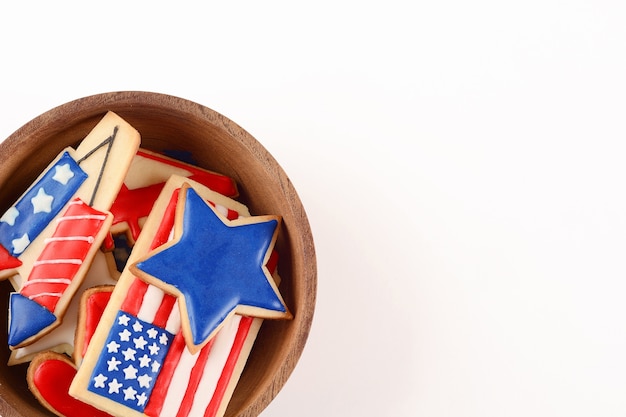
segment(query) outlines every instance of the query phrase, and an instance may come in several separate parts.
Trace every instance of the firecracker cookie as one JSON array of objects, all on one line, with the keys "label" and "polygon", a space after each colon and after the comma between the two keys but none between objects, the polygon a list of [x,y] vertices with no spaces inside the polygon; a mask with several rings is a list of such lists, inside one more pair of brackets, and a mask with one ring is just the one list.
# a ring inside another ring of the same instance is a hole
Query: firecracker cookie
[{"label": "firecracker cookie", "polygon": [[140,135],[134,128],[114,113],[108,112],[82,141],[76,150],[68,148],[61,152],[18,200],[0,219],[0,277],[10,277],[17,291],[10,295],[8,344],[12,350],[30,344],[60,325],[65,312],[89,269],[92,260],[109,231],[113,218],[109,210],[119,191],[133,157],[139,148]]}]

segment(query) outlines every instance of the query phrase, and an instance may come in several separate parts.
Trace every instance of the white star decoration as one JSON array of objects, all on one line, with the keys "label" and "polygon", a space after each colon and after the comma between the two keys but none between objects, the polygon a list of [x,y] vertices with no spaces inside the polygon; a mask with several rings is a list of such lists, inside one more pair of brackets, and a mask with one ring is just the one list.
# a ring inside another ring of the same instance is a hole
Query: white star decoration
[{"label": "white star decoration", "polygon": [[135,399],[135,396],[137,393],[138,392],[131,387],[129,387],[123,390],[125,396],[124,399],[127,400],[131,400]]},{"label": "white star decoration", "polygon": [[111,342],[107,344],[108,353],[118,353],[118,350],[120,346],[121,345],[115,342],[116,341],[111,341]]},{"label": "white star decoration", "polygon": [[154,373],[158,372],[158,371],[160,367],[160,363],[155,360],[155,361],[152,362],[152,372]]},{"label": "white star decoration", "polygon": [[124,385],[117,381],[117,379],[113,379],[108,385],[109,385],[109,394],[115,393],[119,393],[119,389]]},{"label": "white star decoration", "polygon": [[124,360],[126,361],[130,361],[130,360],[134,361],[135,359],[135,357],[136,351],[130,348],[129,348],[122,352],[124,356]]},{"label": "white star decoration", "polygon": [[151,360],[146,353],[145,353],[143,357],[139,358],[140,364],[140,368],[149,367]]},{"label": "white star decoration", "polygon": [[69,164],[65,164],[60,166],[55,166],[55,174],[52,179],[66,186],[70,179],[74,177],[74,173],[70,168]]},{"label": "white star decoration", "polygon": [[10,226],[14,226],[16,218],[20,215],[19,211],[16,207],[12,207],[6,211],[4,215],[0,218],[0,222],[4,222],[10,225]]},{"label": "white star decoration", "polygon": [[118,364],[119,366],[122,362],[117,360],[115,357],[114,357],[107,361],[108,367],[108,371],[117,371],[118,369]]},{"label": "white star decoration", "polygon": [[137,379],[139,383],[140,387],[147,388],[151,387],[150,386],[150,382],[151,382],[153,378],[146,374],[144,374],[137,378]]},{"label": "white star decoration", "polygon": [[129,365],[129,366],[123,369],[123,371],[125,375],[125,379],[129,379],[134,380],[132,379],[137,379],[137,374],[138,370],[131,365]]},{"label": "white star decoration", "polygon": [[128,342],[130,340],[130,336],[133,334],[127,330],[129,329],[123,329],[125,330],[119,333],[120,339],[120,340],[124,342]]},{"label": "white star decoration", "polygon": [[148,398],[144,392],[143,392],[138,396],[136,398],[138,401],[138,406],[143,406],[146,402]]},{"label": "white star decoration", "polygon": [[148,347],[151,355],[157,355],[160,349],[160,347],[155,344],[157,343],[154,343]]},{"label": "white star decoration", "polygon": [[48,195],[42,187],[38,191],[37,195],[30,200],[33,206],[33,213],[38,213],[42,212],[49,213],[52,211],[52,204],[55,198],[51,195]]},{"label": "white star decoration", "polygon": [[102,374],[100,374],[94,378],[95,384],[94,382],[94,386],[100,388],[104,388],[105,386],[105,384],[104,384],[107,380],[108,378]]},{"label": "white star decoration", "polygon": [[158,335],[158,331],[156,329],[152,328],[147,331],[148,335],[148,337],[152,339],[156,339],[157,335]]},{"label": "white star decoration", "polygon": [[21,254],[28,246],[31,243],[27,233],[26,235],[26,233],[20,238],[12,240],[13,252],[15,254]]},{"label": "white star decoration", "polygon": [[136,332],[140,332],[144,329],[143,328],[142,324],[137,321],[133,324],[133,330]]},{"label": "white star decoration", "polygon": [[135,347],[135,348],[139,349],[144,350],[145,346],[148,342],[143,338],[143,336],[138,337],[140,338],[134,338],[133,340]]},{"label": "white star decoration", "polygon": [[130,319],[131,318],[125,315],[123,315],[118,318],[118,324],[121,325],[127,326],[129,322]]}]

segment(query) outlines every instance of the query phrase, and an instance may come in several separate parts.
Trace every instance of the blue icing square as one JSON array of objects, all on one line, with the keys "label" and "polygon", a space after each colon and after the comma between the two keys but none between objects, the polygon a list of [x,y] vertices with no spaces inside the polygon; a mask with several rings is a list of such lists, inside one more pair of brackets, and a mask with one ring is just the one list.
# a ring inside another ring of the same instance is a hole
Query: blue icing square
[{"label": "blue icing square", "polygon": [[0,219],[0,244],[9,251],[12,256],[19,256],[28,246],[43,230],[70,200],[88,176],[68,153],[64,152],[54,165],[48,170],[42,176]]},{"label": "blue icing square", "polygon": [[140,412],[145,409],[173,339],[174,335],[162,328],[153,325],[123,311],[118,311],[115,322],[109,333],[106,342],[89,381],[88,390],[102,396]]}]

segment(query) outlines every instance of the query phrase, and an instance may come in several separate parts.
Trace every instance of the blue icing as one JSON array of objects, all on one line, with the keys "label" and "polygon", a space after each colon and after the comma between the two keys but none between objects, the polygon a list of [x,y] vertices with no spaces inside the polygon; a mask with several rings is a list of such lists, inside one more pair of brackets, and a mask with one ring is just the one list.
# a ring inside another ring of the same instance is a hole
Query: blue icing
[{"label": "blue icing", "polygon": [[286,308],[270,283],[263,269],[263,261],[270,248],[278,223],[275,219],[267,221],[248,223],[232,227],[225,224],[194,190],[190,188],[187,191],[183,219],[183,232],[178,243],[136,264],[138,269],[166,283],[174,286],[184,295],[194,344],[198,345],[204,342],[239,304],[273,311],[286,312]]},{"label": "blue icing", "polygon": [[126,234],[121,234],[113,236],[114,246],[113,253],[114,261],[115,259],[116,268],[120,273],[123,272],[132,249],[128,241]]},{"label": "blue icing", "polygon": [[19,256],[28,246],[45,228],[75,194],[78,189],[88,176],[68,153],[64,152],[57,162],[29,189],[23,197],[0,218],[0,244],[6,248],[12,256]]},{"label": "blue icing", "polygon": [[193,165],[197,166],[198,164],[196,160],[193,157],[192,153],[188,151],[178,150],[164,150],[163,153],[167,156],[174,159]]},{"label": "blue icing", "polygon": [[35,335],[55,322],[57,319],[55,315],[43,306],[18,293],[10,294],[9,307],[11,313],[10,317],[8,341],[9,346],[16,346]]},{"label": "blue icing", "polygon": [[110,331],[89,381],[88,390],[138,411],[143,412],[148,403],[153,390],[174,337],[174,335],[164,329],[142,320],[124,311],[118,311],[115,321]]}]

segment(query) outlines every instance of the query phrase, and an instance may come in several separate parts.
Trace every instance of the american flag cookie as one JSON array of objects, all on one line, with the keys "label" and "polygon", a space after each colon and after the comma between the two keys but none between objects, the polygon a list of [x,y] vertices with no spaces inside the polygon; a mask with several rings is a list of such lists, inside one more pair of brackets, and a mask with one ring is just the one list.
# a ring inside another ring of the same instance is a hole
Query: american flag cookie
[{"label": "american flag cookie", "polygon": [[273,216],[250,216],[245,206],[185,178],[173,176],[164,187],[131,253],[127,267],[122,273],[70,388],[70,395],[116,416],[219,416],[223,413],[249,354],[263,318],[290,318],[291,314],[285,305],[270,272],[276,265],[274,246],[280,218]]},{"label": "american flag cookie", "polygon": [[[86,289],[80,298],[74,354],[71,358],[66,355],[51,351],[45,351],[34,355],[27,372],[27,380],[29,388],[33,394],[43,406],[56,415],[63,417],[81,417],[88,416],[101,417],[111,415],[70,396],[68,390],[96,328],[109,301],[114,287],[109,284]],[[230,326],[230,332],[224,331],[224,336],[220,336],[221,348],[216,344],[216,349],[210,356],[206,353],[206,364],[202,372],[203,386],[195,387],[206,393],[213,393],[206,410],[207,415],[224,414],[218,411],[222,403],[224,408],[228,401],[223,399],[230,397],[238,378],[261,323],[262,319],[246,317],[247,318],[234,318]],[[268,264],[268,268],[273,274],[275,281],[280,281],[276,269],[276,255]],[[111,381],[110,389],[116,390],[117,382]],[[206,387],[208,381],[216,388]],[[111,347],[119,352],[115,344]],[[236,327],[236,334],[232,335]],[[182,378],[179,372],[178,379]],[[200,372],[199,367],[195,372]]]},{"label": "american flag cookie", "polygon": [[139,147],[140,135],[135,129],[117,115],[109,111],[75,149],[67,148],[48,166],[11,208],[0,217],[0,278],[10,278],[16,291],[10,295],[8,344],[11,349],[16,349],[30,344],[60,325],[68,305],[80,286],[111,225],[113,217],[109,210],[121,186],[132,159]]}]

